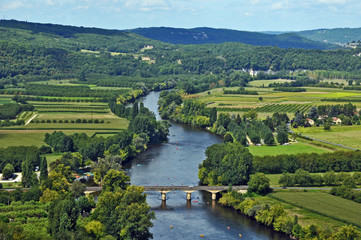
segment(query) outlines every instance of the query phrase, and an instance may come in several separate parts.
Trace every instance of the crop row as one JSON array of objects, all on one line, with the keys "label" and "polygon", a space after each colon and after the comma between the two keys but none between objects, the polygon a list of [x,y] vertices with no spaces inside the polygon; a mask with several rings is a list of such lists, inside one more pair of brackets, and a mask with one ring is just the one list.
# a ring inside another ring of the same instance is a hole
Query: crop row
[{"label": "crop row", "polygon": [[300,104],[269,104],[255,109],[255,111],[260,112],[295,112],[297,111],[304,112],[310,109],[311,107],[310,105]]},{"label": "crop row", "polygon": [[77,113],[82,113],[86,112],[91,113],[109,113],[109,110],[80,110],[64,109],[42,109],[37,111],[40,113],[45,113],[60,112]]},{"label": "crop row", "polygon": [[56,119],[50,120],[42,120],[36,119],[38,120],[32,120],[31,123],[104,123],[104,120],[94,119],[85,119],[67,120],[54,120]]},{"label": "crop row", "polygon": [[273,194],[270,196],[276,199],[290,204],[307,210],[342,222],[355,225],[361,228],[361,218],[359,217],[361,213],[361,209],[358,203],[353,202],[349,200],[344,199],[326,193],[316,192],[280,192]]},{"label": "crop row", "polygon": [[40,106],[36,106],[36,109],[66,109],[83,110],[81,109],[88,110],[99,110],[108,109],[108,106],[100,106],[96,107],[86,106],[66,106],[48,105],[46,106],[44,105]]},{"label": "crop row", "polygon": [[23,120],[25,122],[30,119],[33,115],[33,112],[31,111],[25,111],[21,113],[20,113],[18,117],[17,116],[17,120]]}]

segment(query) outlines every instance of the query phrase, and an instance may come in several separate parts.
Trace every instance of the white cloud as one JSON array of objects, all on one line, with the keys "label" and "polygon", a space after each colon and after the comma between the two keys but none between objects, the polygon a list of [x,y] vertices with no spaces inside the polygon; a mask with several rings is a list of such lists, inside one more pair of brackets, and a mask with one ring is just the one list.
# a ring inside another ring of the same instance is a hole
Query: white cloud
[{"label": "white cloud", "polygon": [[169,4],[164,0],[128,0],[125,2],[125,6],[129,8],[134,8],[138,9],[142,11],[164,10],[169,10],[170,8]]},{"label": "white cloud", "polygon": [[0,5],[1,10],[4,11],[14,10],[19,8],[26,7],[26,5],[23,1],[17,0],[19,1],[12,1],[1,4]]},{"label": "white cloud", "polygon": [[344,4],[349,0],[318,0],[319,3],[328,4]]},{"label": "white cloud", "polygon": [[279,2],[276,2],[272,4],[271,5],[270,9],[275,10],[277,10],[284,9],[288,3],[288,1],[283,1]]}]

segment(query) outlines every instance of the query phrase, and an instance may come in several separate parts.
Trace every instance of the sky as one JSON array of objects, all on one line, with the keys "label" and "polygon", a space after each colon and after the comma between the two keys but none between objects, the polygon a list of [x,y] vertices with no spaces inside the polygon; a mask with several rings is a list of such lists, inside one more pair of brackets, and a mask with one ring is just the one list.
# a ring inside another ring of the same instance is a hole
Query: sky
[{"label": "sky", "polygon": [[129,29],[141,27],[176,27],[185,28],[204,27],[223,28],[250,31],[295,31],[325,28],[332,28],[347,27],[352,28],[361,27],[361,0],[356,0],[0,0],[0,19],[13,19],[32,22],[48,23],[89,27],[96,27],[108,29]]}]

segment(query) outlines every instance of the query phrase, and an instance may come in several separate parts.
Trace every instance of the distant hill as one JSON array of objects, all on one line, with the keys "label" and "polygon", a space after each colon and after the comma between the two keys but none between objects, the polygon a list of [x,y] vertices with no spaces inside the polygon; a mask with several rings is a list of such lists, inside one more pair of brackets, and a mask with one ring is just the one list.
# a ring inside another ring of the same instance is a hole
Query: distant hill
[{"label": "distant hill", "polygon": [[327,29],[309,30],[305,31],[297,32],[296,33],[302,36],[311,40],[320,42],[343,45],[350,42],[355,41],[361,40],[361,28],[337,28],[333,29]]},{"label": "distant hill", "polygon": [[150,28],[140,28],[129,30],[127,30],[143,36],[149,38],[175,44],[205,44],[214,43],[235,42],[239,42],[253,45],[264,46],[277,46],[281,48],[292,48],[315,49],[331,49],[336,47],[332,45],[313,41],[293,33],[273,34],[268,34],[255,32],[241,31],[225,29],[203,28],[184,29],[180,28],[156,27]]},{"label": "distant hill", "polygon": [[110,30],[98,28],[81,27],[61,25],[57,24],[49,24],[28,22],[24,21],[10,20],[0,20],[0,27],[28,30],[32,31],[34,33],[38,33],[42,32],[45,33],[58,35],[66,38],[73,37],[77,33],[88,33],[106,35],[124,35],[124,32],[119,30]]}]

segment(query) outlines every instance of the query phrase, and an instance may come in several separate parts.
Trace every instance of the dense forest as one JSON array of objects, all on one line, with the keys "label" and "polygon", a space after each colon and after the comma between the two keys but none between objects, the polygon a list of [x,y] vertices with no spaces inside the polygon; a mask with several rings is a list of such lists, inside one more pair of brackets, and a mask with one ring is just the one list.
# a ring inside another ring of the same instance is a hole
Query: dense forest
[{"label": "dense forest", "polygon": [[137,87],[140,82],[149,87],[165,82],[176,81],[183,83],[182,87],[194,86],[194,90],[188,88],[189,93],[203,91],[218,86],[241,86],[251,78],[241,71],[249,69],[264,71],[286,71],[287,76],[292,71],[300,69],[318,70],[356,71],[361,69],[361,63],[358,56],[359,49],[343,50],[331,50],[325,51],[319,50],[285,49],[274,47],[248,45],[241,43],[233,43],[194,45],[174,45],[151,40],[132,33],[122,32],[109,32],[105,30],[89,29],[52,25],[35,24],[22,22],[6,22],[2,21],[0,34],[1,38],[0,45],[1,54],[0,67],[0,84],[22,85],[20,83],[53,79],[76,78],[80,84],[102,84],[102,86]]}]

